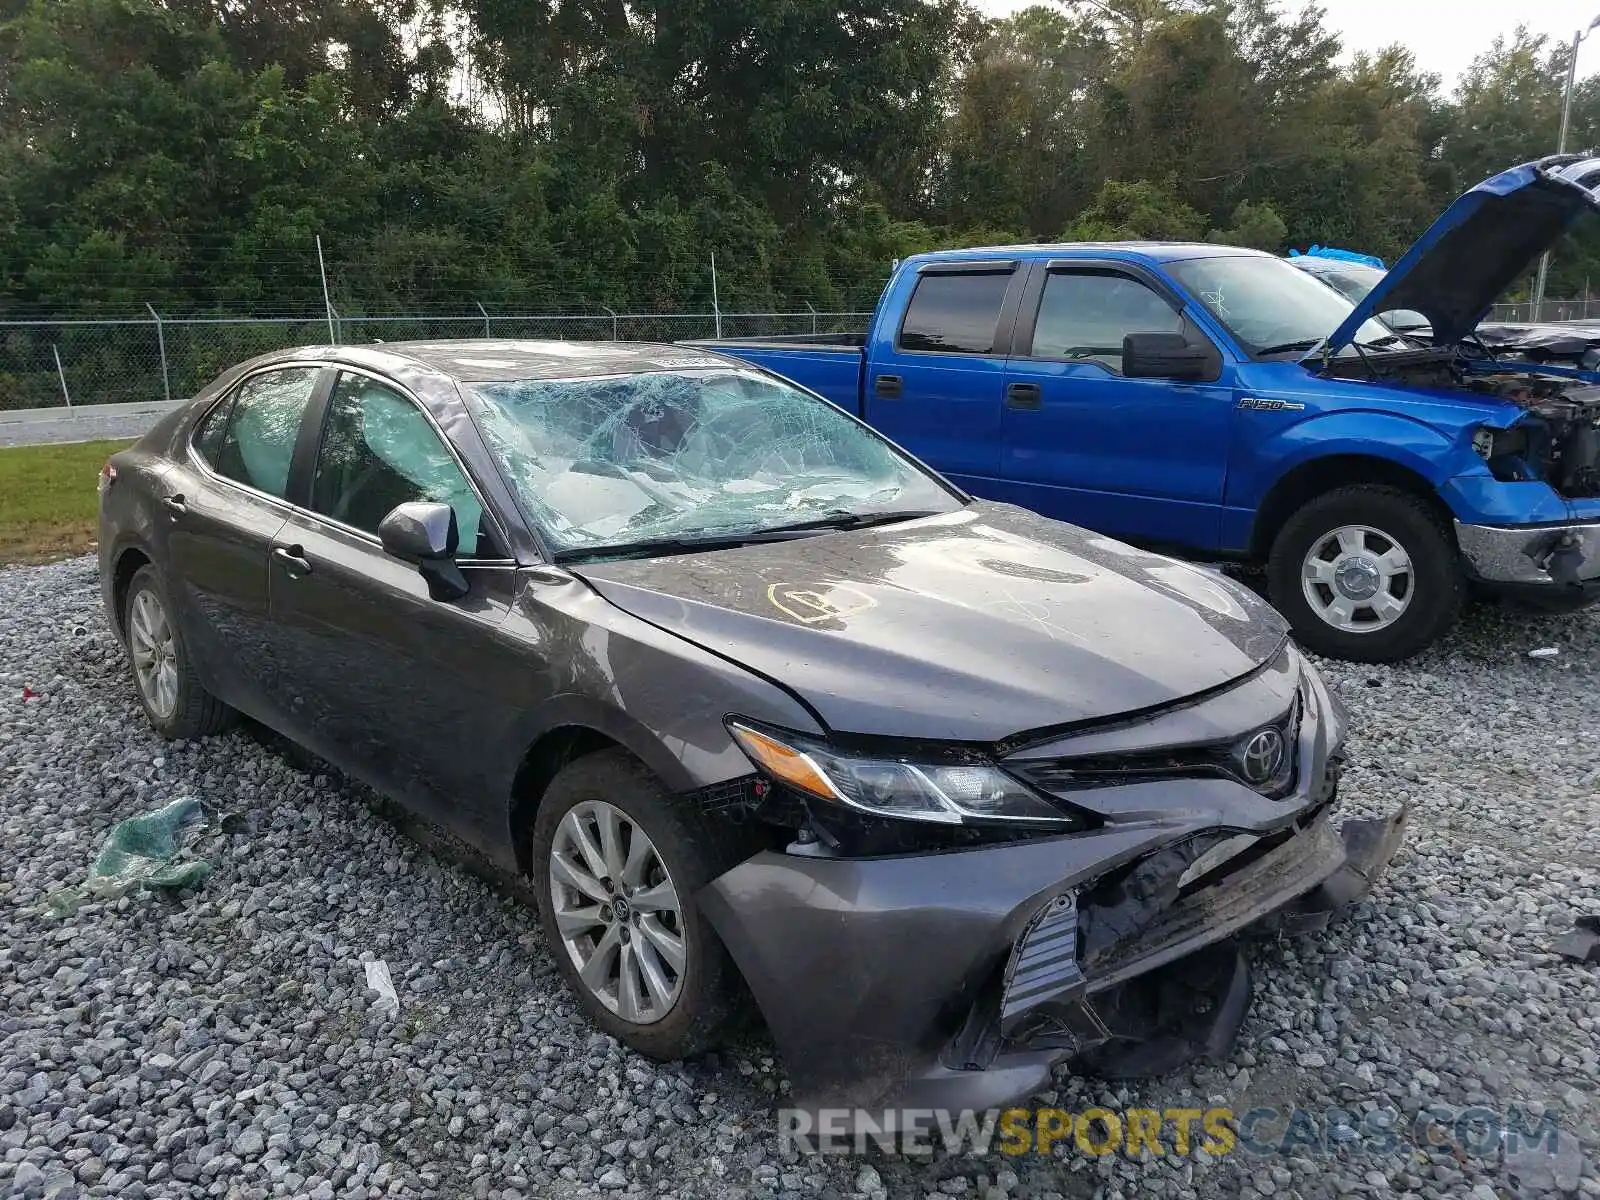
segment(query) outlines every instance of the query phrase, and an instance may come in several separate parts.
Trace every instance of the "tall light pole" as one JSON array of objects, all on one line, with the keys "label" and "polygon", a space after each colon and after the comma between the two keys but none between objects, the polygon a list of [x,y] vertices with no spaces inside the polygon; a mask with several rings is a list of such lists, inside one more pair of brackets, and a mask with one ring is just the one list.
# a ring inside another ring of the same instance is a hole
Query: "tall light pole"
[{"label": "tall light pole", "polygon": [[[1586,28],[1575,33],[1570,53],[1556,153],[1564,153],[1570,120],[1570,113],[1575,82],[1577,58],[1582,40],[1600,24],[1600,15],[1597,15]],[[1536,322],[1540,318],[1544,296],[1549,260],[1548,250],[1541,256],[1532,293],[1532,301],[1529,319]]]}]

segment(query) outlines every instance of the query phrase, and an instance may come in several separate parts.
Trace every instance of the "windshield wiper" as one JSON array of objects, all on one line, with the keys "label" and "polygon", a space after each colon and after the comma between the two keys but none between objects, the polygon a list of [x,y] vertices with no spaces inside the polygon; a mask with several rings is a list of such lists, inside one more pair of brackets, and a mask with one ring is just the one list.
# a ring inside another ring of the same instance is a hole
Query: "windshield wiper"
[{"label": "windshield wiper", "polygon": [[634,541],[578,547],[557,551],[552,555],[554,562],[563,563],[601,558],[651,556],[694,553],[710,550],[738,547],[752,540],[749,535],[726,534],[695,537],[668,537],[641,539]]},{"label": "windshield wiper", "polygon": [[1261,349],[1257,351],[1258,356],[1262,356],[1297,351],[1303,352],[1311,350],[1322,344],[1325,338],[1312,338],[1283,343]]},{"label": "windshield wiper", "polygon": [[753,540],[759,540],[766,535],[781,535],[811,531],[840,530],[851,530],[939,515],[937,510],[906,510],[902,511],[876,511],[864,513],[848,512],[836,512],[805,521],[764,530],[753,536]]},{"label": "windshield wiper", "polygon": [[[1321,346],[1326,342],[1327,338],[1316,338],[1283,343],[1268,347],[1256,352],[1259,358],[1279,353],[1298,352],[1308,352]],[[1392,333],[1368,342],[1351,341],[1350,345],[1358,351],[1366,350],[1383,351],[1396,348],[1395,343],[1407,343],[1408,339],[1397,333]]]},{"label": "windshield wiper", "polygon": [[712,533],[696,536],[672,536],[568,549],[556,552],[553,557],[559,563],[598,558],[647,556],[693,553],[767,542],[784,541],[838,530],[857,529],[941,514],[932,509],[864,513],[841,512],[790,525],[740,532]]}]

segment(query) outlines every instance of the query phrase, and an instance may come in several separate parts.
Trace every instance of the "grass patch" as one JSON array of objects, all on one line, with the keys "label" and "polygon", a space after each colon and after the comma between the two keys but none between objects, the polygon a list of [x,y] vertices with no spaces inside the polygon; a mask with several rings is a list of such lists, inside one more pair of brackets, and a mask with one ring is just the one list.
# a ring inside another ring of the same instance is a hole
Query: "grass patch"
[{"label": "grass patch", "polygon": [[131,443],[123,440],[27,447],[0,448],[0,564],[36,563],[83,554],[92,549],[97,538],[98,474],[107,457]]}]

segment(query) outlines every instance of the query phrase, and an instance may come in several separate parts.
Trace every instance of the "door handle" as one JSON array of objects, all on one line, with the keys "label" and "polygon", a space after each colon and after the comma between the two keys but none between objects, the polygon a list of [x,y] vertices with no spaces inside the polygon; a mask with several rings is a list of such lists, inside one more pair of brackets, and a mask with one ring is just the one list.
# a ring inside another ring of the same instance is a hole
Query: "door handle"
[{"label": "door handle", "polygon": [[188,512],[185,497],[181,494],[174,494],[163,497],[162,504],[175,516]]},{"label": "door handle", "polygon": [[1039,384],[1013,382],[1006,387],[1006,403],[1009,408],[1020,410],[1038,410],[1042,404],[1042,392]]},{"label": "door handle", "polygon": [[875,394],[878,398],[887,399],[899,399],[902,394],[903,380],[899,375],[877,375],[875,382]]},{"label": "door handle", "polygon": [[275,546],[272,551],[273,556],[285,565],[286,572],[294,579],[312,572],[312,564],[304,555],[303,547],[295,546]]}]

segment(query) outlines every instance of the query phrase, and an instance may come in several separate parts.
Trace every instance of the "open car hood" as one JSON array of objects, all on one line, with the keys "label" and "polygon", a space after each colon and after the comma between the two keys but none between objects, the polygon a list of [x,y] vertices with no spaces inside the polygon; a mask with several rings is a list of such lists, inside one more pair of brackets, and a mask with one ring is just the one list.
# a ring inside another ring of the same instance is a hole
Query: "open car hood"
[{"label": "open car hood", "polygon": [[1328,339],[1320,353],[1330,356],[1351,343],[1363,323],[1380,313],[1404,308],[1422,313],[1430,322],[1432,343],[1451,346],[1474,330],[1499,295],[1586,211],[1600,209],[1600,158],[1589,155],[1558,155],[1512,168],[1471,188],[1446,209]]}]

